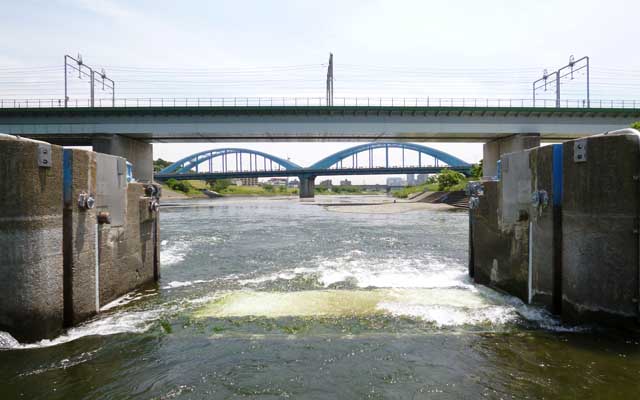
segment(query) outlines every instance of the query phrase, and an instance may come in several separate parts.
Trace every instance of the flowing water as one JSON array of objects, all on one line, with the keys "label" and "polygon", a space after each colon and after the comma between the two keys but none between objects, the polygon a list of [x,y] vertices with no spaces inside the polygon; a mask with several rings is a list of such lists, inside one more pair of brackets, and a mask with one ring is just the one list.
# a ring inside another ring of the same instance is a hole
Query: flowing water
[{"label": "flowing water", "polygon": [[157,287],[144,288],[109,305],[103,314],[53,340],[21,345],[4,332],[0,337],[0,399],[66,399],[89,398],[112,399],[232,398],[399,399],[446,398],[599,398],[622,399],[640,398],[640,340],[636,333],[621,333],[594,327],[565,326],[537,309],[473,283],[466,277],[468,215],[462,212],[424,210],[397,214],[366,214],[333,212],[294,199],[187,201],[180,207],[165,207],[162,212],[162,278]]}]

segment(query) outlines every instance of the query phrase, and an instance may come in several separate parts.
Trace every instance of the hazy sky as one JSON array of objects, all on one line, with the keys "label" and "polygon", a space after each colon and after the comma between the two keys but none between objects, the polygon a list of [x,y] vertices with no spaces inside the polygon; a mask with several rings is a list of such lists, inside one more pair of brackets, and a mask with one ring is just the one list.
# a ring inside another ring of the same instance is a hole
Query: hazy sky
[{"label": "hazy sky", "polygon": [[[278,96],[323,97],[326,63],[330,51],[335,55],[335,97],[473,97],[530,98],[531,82],[541,76],[544,69],[552,70],[566,64],[570,55],[591,57],[592,99],[633,99],[640,88],[640,53],[632,48],[638,37],[637,17],[640,13],[640,1],[480,1],[459,0],[455,2],[431,1],[158,1],[23,0],[3,3],[0,30],[0,98],[63,98],[62,56],[81,52],[86,63],[105,70],[118,83],[117,97],[209,97]],[[307,165],[352,143],[242,143],[227,146],[255,148]],[[174,160],[196,151],[226,145],[200,143],[154,146],[155,157]],[[432,144],[428,144],[474,163],[482,157],[481,144]],[[577,73],[574,81],[563,82],[563,97],[583,100],[585,79]],[[71,98],[87,99],[86,82],[71,78]],[[554,98],[550,91],[539,95]]]}]

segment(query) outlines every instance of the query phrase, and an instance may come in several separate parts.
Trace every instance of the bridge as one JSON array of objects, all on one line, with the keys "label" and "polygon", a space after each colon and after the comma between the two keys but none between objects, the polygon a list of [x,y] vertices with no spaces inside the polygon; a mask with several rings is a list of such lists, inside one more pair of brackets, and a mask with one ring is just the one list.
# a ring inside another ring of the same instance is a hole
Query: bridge
[{"label": "bridge", "polygon": [[[183,180],[187,179],[210,180],[232,178],[282,177],[298,176],[300,183],[300,198],[309,198],[314,197],[315,179],[318,176],[395,174],[425,173],[424,174],[441,172],[444,167],[469,175],[471,164],[456,157],[436,149],[413,143],[389,142],[373,142],[352,147],[328,156],[308,167],[303,167],[288,160],[259,151],[239,148],[228,148],[207,150],[190,155],[179,160],[155,174],[154,178],[159,181],[171,179]],[[390,152],[395,150],[400,161],[400,165],[391,165]],[[383,158],[382,166],[376,163],[376,158]]]},{"label": "bridge", "polygon": [[337,99],[334,106],[322,105],[322,99],[298,98],[289,99],[259,98],[199,99],[127,99],[117,99],[112,107],[58,107],[54,100],[24,100],[18,103],[6,101],[0,105],[0,132],[62,143],[79,143],[90,144],[94,138],[107,135],[124,135],[129,138],[154,142],[305,141],[373,141],[377,140],[412,141],[474,141],[483,142],[519,133],[539,133],[542,139],[551,141],[568,140],[588,135],[627,127],[629,123],[640,118],[640,101],[592,101],[589,109],[577,100],[563,102],[563,107],[549,107],[545,100],[505,99],[374,99],[369,98]]},{"label": "bridge", "polygon": [[324,141],[411,142],[443,141],[450,142],[485,142],[484,161],[486,175],[495,175],[495,166],[500,155],[538,145],[532,142],[532,135],[543,141],[563,141],[628,127],[632,122],[640,119],[640,101],[604,101],[592,100],[588,108],[579,100],[563,100],[559,107],[544,100],[506,99],[377,99],[366,98],[339,99],[331,106],[322,103],[322,99],[282,98],[200,99],[115,99],[105,103],[99,100],[93,108],[84,106],[60,107],[61,102],[52,100],[28,100],[0,103],[0,132],[37,139],[60,145],[91,145],[95,151],[125,157],[134,164],[133,176],[142,181],[153,180],[152,155],[152,142],[247,142],[270,141]]}]

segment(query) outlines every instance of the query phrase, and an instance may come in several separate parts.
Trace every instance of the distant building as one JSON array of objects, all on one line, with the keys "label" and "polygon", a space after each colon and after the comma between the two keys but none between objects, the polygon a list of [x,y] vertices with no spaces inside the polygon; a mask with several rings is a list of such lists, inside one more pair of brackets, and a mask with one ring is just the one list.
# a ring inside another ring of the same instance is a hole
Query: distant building
[{"label": "distant building", "polygon": [[252,177],[250,178],[239,178],[231,179],[231,182],[237,186],[257,186],[258,184],[258,178],[254,178]]},{"label": "distant building", "polygon": [[318,186],[321,187],[326,188],[330,188],[334,185],[333,184],[331,179],[327,179],[320,182]]},{"label": "distant building", "polygon": [[256,177],[252,177],[248,178],[242,178],[240,179],[242,183],[243,186],[258,186],[258,178]]},{"label": "distant building", "polygon": [[299,181],[297,179],[293,179],[288,182],[288,187],[293,188],[298,188],[299,186]]},{"label": "distant building", "polygon": [[287,179],[285,178],[271,178],[265,183],[275,186],[287,186]]},{"label": "distant building", "polygon": [[415,174],[408,174],[407,173],[406,178],[407,185],[412,186],[416,185],[416,181]]},{"label": "distant building", "polygon": [[342,186],[351,186],[352,184],[352,182],[350,180],[346,179],[342,180],[340,182],[341,187]]},{"label": "distant building", "polygon": [[427,182],[428,178],[428,174],[419,174],[417,175],[416,184],[419,185]]},{"label": "distant building", "polygon": [[404,186],[406,185],[406,181],[403,179],[399,177],[391,177],[387,178],[387,186]]}]

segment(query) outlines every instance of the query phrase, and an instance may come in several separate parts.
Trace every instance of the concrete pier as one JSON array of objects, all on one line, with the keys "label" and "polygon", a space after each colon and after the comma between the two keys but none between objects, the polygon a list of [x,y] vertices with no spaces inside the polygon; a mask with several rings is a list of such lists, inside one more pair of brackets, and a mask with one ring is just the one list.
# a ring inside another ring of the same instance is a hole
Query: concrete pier
[{"label": "concrete pier", "polygon": [[0,330],[7,331],[20,341],[30,341],[58,335],[63,330],[63,210],[62,206],[63,176],[63,147],[35,141],[0,135],[0,221]]},{"label": "concrete pier", "polygon": [[6,331],[19,340],[25,342],[58,336],[65,328],[79,323],[98,313],[105,304],[138,287],[152,283],[159,278],[159,238],[158,209],[159,187],[150,183],[128,183],[126,176],[126,159],[79,149],[68,149],[42,142],[0,135],[0,224],[0,330]]},{"label": "concrete pier", "polygon": [[489,285],[519,297],[527,303],[539,305],[559,314],[568,321],[613,323],[617,325],[640,322],[640,256],[639,252],[640,190],[640,145],[637,131],[626,131],[593,136],[564,143],[501,155],[501,180],[485,180],[471,202],[470,217],[470,269],[476,282]]},{"label": "concrete pier", "polygon": [[537,147],[540,145],[540,133],[520,133],[496,139],[486,142],[483,146],[483,176],[488,178],[498,176],[497,163],[500,159],[502,155],[515,152]]},{"label": "concrete pier", "polygon": [[315,194],[315,176],[300,176],[299,179],[300,184],[299,189],[299,197],[302,199],[310,199],[314,198]]},{"label": "concrete pier", "polygon": [[91,140],[94,152],[112,155],[119,156],[133,164],[133,177],[138,181],[149,182],[153,182],[153,145],[144,141],[130,138],[120,135],[110,135]]}]

